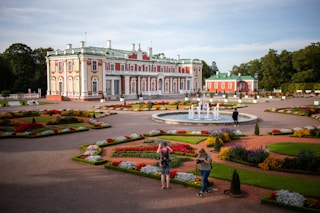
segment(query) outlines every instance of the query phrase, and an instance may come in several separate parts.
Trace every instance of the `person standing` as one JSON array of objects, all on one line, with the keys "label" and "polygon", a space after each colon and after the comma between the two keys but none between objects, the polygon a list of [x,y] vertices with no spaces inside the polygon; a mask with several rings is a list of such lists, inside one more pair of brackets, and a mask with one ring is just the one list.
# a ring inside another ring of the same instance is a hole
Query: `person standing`
[{"label": "person standing", "polygon": [[162,141],[159,145],[157,151],[160,155],[160,160],[159,164],[161,169],[161,188],[164,189],[169,189],[170,187],[170,154],[174,151],[168,146],[168,142],[166,141]]},{"label": "person standing", "polygon": [[202,197],[204,197],[204,193],[206,192],[210,193],[212,191],[209,180],[208,179],[212,166],[212,159],[210,155],[202,148],[199,150],[199,154],[197,158],[196,163],[200,165],[201,184],[201,188],[199,194],[198,192],[197,196]]},{"label": "person standing", "polygon": [[235,127],[239,126],[238,119],[238,114],[239,114],[237,110],[237,108],[235,108],[232,114],[232,116],[234,123],[234,127]]}]

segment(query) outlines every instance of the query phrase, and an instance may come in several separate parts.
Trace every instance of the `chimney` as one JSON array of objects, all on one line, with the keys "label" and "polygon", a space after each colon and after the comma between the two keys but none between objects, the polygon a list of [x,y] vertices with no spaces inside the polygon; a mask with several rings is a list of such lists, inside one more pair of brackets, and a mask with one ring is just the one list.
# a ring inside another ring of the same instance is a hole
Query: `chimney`
[{"label": "chimney", "polygon": [[180,59],[180,55],[178,53],[177,57],[177,61],[181,60]]},{"label": "chimney", "polygon": [[110,49],[111,49],[111,40],[107,40],[107,48]]},{"label": "chimney", "polygon": [[72,44],[67,44],[67,49],[72,49]]},{"label": "chimney", "polygon": [[84,48],[85,44],[85,41],[80,41],[80,47],[83,48]]},{"label": "chimney", "polygon": [[138,47],[138,51],[141,51],[141,46],[139,42]]},{"label": "chimney", "polygon": [[132,46],[132,51],[135,52],[135,44],[133,42],[131,46]]},{"label": "chimney", "polygon": [[148,55],[151,59],[152,55],[152,47],[149,47],[148,50]]}]

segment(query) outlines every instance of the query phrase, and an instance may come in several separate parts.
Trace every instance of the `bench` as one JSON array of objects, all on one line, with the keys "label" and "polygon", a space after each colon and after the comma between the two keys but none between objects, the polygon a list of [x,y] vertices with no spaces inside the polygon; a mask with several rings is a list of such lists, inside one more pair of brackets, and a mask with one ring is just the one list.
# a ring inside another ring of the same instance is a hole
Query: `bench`
[{"label": "bench", "polygon": [[8,105],[11,106],[21,106],[21,105],[20,101],[8,101]]}]

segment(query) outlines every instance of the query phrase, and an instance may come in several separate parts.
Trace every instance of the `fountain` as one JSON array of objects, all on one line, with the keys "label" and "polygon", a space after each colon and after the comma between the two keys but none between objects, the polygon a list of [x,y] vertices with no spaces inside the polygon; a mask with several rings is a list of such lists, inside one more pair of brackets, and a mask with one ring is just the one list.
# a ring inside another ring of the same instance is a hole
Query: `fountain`
[{"label": "fountain", "polygon": [[[193,105],[189,108],[188,113],[188,119],[193,120],[219,120],[220,118],[219,107],[219,103],[214,107],[213,108],[211,112],[210,109],[210,105],[211,104],[207,103],[200,102],[196,108],[195,110]],[[197,116],[196,114],[197,112]]]},{"label": "fountain", "polygon": [[[196,125],[222,125],[233,124],[232,111],[220,111],[219,103],[214,107],[210,108],[210,103],[205,101],[205,96],[200,101],[199,99],[197,106],[191,105],[187,111],[183,111],[163,112],[152,115],[152,119],[159,122],[164,122],[168,124],[182,124],[191,125],[189,124]],[[243,113],[239,113],[238,119],[239,123],[252,123],[257,121],[257,117],[253,115]]]}]

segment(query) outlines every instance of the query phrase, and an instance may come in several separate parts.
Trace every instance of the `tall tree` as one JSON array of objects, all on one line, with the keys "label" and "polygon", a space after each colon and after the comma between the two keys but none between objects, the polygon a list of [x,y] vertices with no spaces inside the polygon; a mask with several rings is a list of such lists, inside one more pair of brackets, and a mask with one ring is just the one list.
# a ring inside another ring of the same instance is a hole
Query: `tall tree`
[{"label": "tall tree", "polygon": [[297,73],[291,77],[294,82],[320,82],[320,44],[318,41],[317,43],[313,43],[305,48],[300,50],[293,53],[292,61],[294,69],[296,69]]},{"label": "tall tree", "polygon": [[283,83],[290,82],[293,74],[296,72],[293,67],[292,62],[292,53],[288,52],[287,50],[283,50],[279,56],[280,63],[279,76],[280,82]]},{"label": "tall tree", "polygon": [[4,55],[9,63],[13,74],[15,79],[16,79],[13,86],[12,91],[13,92],[27,92],[27,89],[33,84],[35,73],[35,66],[32,55],[33,52],[31,48],[24,44],[20,43],[13,43],[9,48],[5,50]]},{"label": "tall tree", "polygon": [[279,77],[279,71],[280,63],[278,55],[276,50],[270,49],[267,55],[265,55],[262,59],[261,71],[263,76],[261,82],[260,81],[261,88],[265,88],[264,89],[269,91],[273,89],[273,88],[277,88],[281,86],[281,83]]},{"label": "tall tree", "polygon": [[53,49],[49,47],[50,48],[38,48],[34,50],[32,56],[33,56],[33,60],[35,64],[35,76],[32,88],[36,89],[41,88],[42,95],[44,95],[47,89],[47,73],[46,66],[47,68],[46,61],[46,55],[47,51],[53,51]]},{"label": "tall tree", "polygon": [[4,90],[8,90],[12,88],[14,83],[14,79],[12,73],[9,62],[7,60],[4,56],[4,55],[1,54],[0,57],[0,73],[1,77],[0,82],[0,91]]}]

